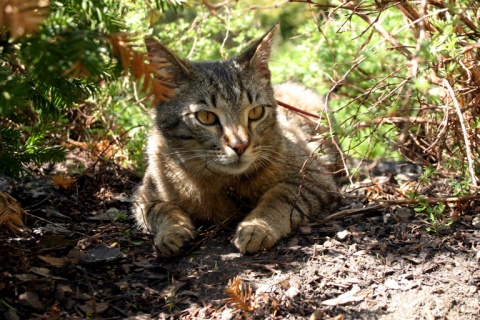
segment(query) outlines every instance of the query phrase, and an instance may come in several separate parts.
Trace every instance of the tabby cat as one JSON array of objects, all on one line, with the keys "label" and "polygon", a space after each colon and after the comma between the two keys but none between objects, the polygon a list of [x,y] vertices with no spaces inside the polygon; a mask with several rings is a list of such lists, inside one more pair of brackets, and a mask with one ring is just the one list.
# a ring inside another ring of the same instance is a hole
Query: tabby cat
[{"label": "tabby cat", "polygon": [[295,113],[277,107],[276,96],[286,102],[306,100],[304,107],[317,114],[321,108],[318,96],[301,85],[289,83],[277,86],[275,94],[270,79],[268,64],[274,34],[279,26],[275,27],[237,57],[224,61],[196,63],[180,59],[166,47],[152,39],[146,40],[148,53],[152,60],[162,61],[159,70],[174,89],[174,97],[166,102],[160,102],[155,109],[153,128],[148,140],[148,167],[142,183],[136,192],[134,210],[138,224],[153,234],[155,247],[163,256],[177,253],[187,241],[195,236],[195,222],[219,224],[227,221],[240,220],[234,238],[234,245],[243,253],[252,253],[269,248],[311,217],[330,207],[337,197],[336,187],[331,176],[320,165],[313,153],[319,143],[314,139],[316,124]]}]

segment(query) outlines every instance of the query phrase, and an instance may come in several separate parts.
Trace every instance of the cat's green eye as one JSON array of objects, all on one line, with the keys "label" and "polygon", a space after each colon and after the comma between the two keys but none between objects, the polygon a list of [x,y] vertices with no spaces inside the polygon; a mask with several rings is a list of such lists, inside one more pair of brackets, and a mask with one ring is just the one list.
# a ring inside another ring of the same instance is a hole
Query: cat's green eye
[{"label": "cat's green eye", "polygon": [[202,110],[204,111],[200,111],[195,114],[198,121],[205,125],[210,125],[214,124],[217,120],[217,116],[212,112],[206,111]]},{"label": "cat's green eye", "polygon": [[254,120],[252,121],[259,120],[264,114],[264,106],[258,106],[249,111],[249,112],[248,116],[249,120]]}]

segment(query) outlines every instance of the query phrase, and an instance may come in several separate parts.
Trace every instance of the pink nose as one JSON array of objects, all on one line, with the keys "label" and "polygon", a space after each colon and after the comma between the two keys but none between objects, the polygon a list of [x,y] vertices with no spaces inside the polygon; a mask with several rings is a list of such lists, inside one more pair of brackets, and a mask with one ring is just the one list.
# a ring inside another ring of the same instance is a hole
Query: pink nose
[{"label": "pink nose", "polygon": [[229,144],[229,147],[235,151],[238,156],[241,156],[245,151],[248,147],[249,146],[249,142],[241,141],[243,142],[237,142]]}]

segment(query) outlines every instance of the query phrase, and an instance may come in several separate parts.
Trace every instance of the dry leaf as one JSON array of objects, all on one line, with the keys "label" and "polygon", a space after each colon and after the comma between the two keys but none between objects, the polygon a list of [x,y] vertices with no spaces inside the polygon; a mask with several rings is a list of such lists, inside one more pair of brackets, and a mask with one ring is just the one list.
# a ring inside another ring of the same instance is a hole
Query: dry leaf
[{"label": "dry leaf", "polygon": [[98,303],[92,300],[93,301],[87,301],[87,303],[83,305],[80,305],[78,306],[80,310],[87,314],[91,314],[90,315],[104,312],[106,310],[109,308],[109,304],[107,303]]},{"label": "dry leaf", "polygon": [[225,290],[225,293],[230,297],[226,299],[223,301],[229,303],[235,308],[241,310],[250,312],[254,310],[254,305],[255,305],[252,293],[252,288],[249,286],[241,282],[240,278],[238,276],[228,282],[228,286]]},{"label": "dry leaf", "polygon": [[25,213],[18,201],[7,193],[1,192],[0,190],[0,226],[6,226],[10,231],[14,232],[18,232],[24,227],[23,220]]},{"label": "dry leaf", "polygon": [[63,267],[66,263],[67,262],[65,258],[59,258],[55,257],[43,256],[39,255],[38,258],[46,262],[55,267]]},{"label": "dry leaf", "polygon": [[53,175],[52,179],[55,183],[55,184],[64,189],[68,190],[76,183],[76,179],[73,178],[69,176],[67,176],[63,174],[59,174],[54,176]]},{"label": "dry leaf", "polygon": [[158,70],[165,64],[165,61],[151,61],[154,59],[150,59],[150,63],[147,63],[147,56],[145,53],[134,50],[134,45],[131,44],[132,40],[131,39],[132,35],[127,33],[120,33],[108,38],[113,50],[122,64],[125,70],[129,69],[133,77],[138,81],[142,82],[141,90],[150,97],[153,97],[153,105],[155,105],[161,101],[166,101],[174,97],[172,85],[170,82],[162,80],[160,79],[169,79],[168,75],[163,73]]},{"label": "dry leaf", "polygon": [[48,12],[48,6],[49,2],[45,0],[0,0],[0,29],[3,37],[5,36],[8,30],[11,37],[16,38],[24,36],[37,30],[39,25],[44,21]]}]

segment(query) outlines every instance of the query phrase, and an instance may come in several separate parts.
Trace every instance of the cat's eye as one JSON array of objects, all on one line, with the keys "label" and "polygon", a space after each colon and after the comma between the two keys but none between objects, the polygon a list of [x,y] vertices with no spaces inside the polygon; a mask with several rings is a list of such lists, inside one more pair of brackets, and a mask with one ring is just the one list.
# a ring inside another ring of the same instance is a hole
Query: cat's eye
[{"label": "cat's eye", "polygon": [[217,116],[212,112],[206,111],[202,110],[204,111],[200,111],[195,114],[198,121],[203,124],[206,125],[213,125],[217,120]]},{"label": "cat's eye", "polygon": [[252,121],[259,120],[264,114],[264,106],[258,106],[249,111],[249,112],[248,116],[249,120],[254,120]]}]

